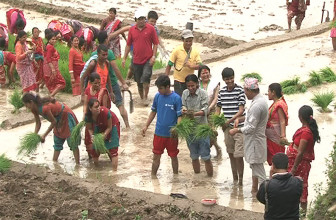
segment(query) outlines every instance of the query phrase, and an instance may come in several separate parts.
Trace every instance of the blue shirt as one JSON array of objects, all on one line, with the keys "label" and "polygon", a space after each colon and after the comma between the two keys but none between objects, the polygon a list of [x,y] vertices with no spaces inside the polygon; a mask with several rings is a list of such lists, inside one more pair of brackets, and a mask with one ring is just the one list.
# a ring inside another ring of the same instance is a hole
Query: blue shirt
[{"label": "blue shirt", "polygon": [[154,98],[153,104],[151,110],[157,113],[157,119],[155,133],[158,136],[166,137],[170,137],[171,135],[170,131],[171,127],[175,126],[177,122],[177,118],[181,116],[182,114],[182,101],[179,95],[173,91],[172,92],[172,93],[168,95],[162,95],[159,93],[156,94]]}]

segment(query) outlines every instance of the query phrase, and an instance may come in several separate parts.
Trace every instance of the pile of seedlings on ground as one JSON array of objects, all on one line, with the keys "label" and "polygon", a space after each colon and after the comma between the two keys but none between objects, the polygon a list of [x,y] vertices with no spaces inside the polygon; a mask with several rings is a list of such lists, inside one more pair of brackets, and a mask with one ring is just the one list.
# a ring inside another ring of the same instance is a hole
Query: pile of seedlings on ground
[{"label": "pile of seedlings on ground", "polygon": [[23,104],[21,97],[22,99],[22,92],[21,92],[17,89],[15,89],[13,93],[12,94],[11,96],[10,94],[9,103],[12,104],[14,107],[14,111],[13,109],[12,113],[16,114],[20,112],[20,109],[24,106],[24,102]]},{"label": "pile of seedlings on ground", "polygon": [[298,77],[294,77],[293,79],[282,81],[280,84],[282,88],[283,93],[285,94],[289,94],[302,93],[306,92],[307,88],[305,84],[300,82],[300,78]]},{"label": "pile of seedlings on ground", "polygon": [[312,99],[311,99],[317,106],[321,107],[320,111],[323,112],[330,112],[333,111],[328,108],[328,107],[333,100],[334,100],[335,96],[335,94],[331,91],[327,91],[329,92],[316,93]]}]

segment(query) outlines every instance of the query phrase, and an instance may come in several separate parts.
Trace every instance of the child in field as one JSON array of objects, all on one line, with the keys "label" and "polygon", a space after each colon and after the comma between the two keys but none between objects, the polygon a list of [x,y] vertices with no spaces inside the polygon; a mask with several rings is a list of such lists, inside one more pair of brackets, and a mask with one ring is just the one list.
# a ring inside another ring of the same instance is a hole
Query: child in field
[{"label": "child in field", "polygon": [[[208,108],[208,99],[207,92],[199,88],[199,81],[197,76],[193,74],[189,74],[185,79],[187,89],[183,91],[182,96],[183,113],[187,113],[188,109],[189,110],[193,111],[193,115],[197,123],[202,124],[208,124],[207,118]],[[211,158],[210,153],[210,137],[206,137],[208,138],[204,138],[197,140],[187,140],[187,144],[190,151],[190,156],[192,160],[193,168],[195,173],[200,173],[200,165],[199,156],[203,160],[205,164],[205,168],[208,176],[213,176],[213,167],[212,163],[210,159]]]},{"label": "child in field", "polygon": [[158,92],[155,96],[152,107],[152,111],[149,116],[145,126],[142,131],[144,137],[149,126],[157,114],[157,119],[156,126],[153,143],[153,155],[152,172],[152,176],[156,176],[158,169],[160,165],[160,158],[166,148],[168,153],[171,158],[172,162],[173,173],[178,175],[178,160],[177,156],[179,152],[178,147],[178,139],[171,137],[170,130],[172,126],[176,125],[177,121],[181,121],[182,109],[182,102],[180,96],[174,92],[170,90],[170,81],[169,77],[165,75],[160,75],[155,83],[158,88]]}]

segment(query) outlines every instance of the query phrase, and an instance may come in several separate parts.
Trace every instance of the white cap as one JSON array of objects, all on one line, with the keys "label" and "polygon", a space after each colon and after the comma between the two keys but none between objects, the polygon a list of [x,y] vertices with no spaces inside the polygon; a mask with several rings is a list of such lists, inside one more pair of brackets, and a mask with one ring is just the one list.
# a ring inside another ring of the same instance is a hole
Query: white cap
[{"label": "white cap", "polygon": [[145,17],[146,19],[147,15],[146,10],[143,8],[138,8],[135,12],[135,18],[137,19],[141,17]]}]

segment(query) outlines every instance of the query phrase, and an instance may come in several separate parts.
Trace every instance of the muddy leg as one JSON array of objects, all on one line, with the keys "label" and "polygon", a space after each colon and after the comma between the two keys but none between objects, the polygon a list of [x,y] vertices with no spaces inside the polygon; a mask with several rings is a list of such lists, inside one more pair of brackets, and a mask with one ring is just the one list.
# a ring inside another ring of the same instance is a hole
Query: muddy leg
[{"label": "muddy leg", "polygon": [[143,84],[141,83],[137,83],[138,91],[141,99],[145,98],[144,97],[144,91]]},{"label": "muddy leg", "polygon": [[150,84],[149,83],[143,83],[144,91],[144,99],[146,99],[147,101],[148,97],[149,90]]},{"label": "muddy leg", "polygon": [[199,159],[195,159],[197,160],[192,160],[192,165],[195,173],[200,173],[200,163]]},{"label": "muddy leg", "polygon": [[179,167],[178,162],[178,158],[176,157],[171,157],[171,161],[173,172],[174,174],[178,174],[178,165]]},{"label": "muddy leg", "polygon": [[238,173],[236,163],[236,158],[234,158],[233,153],[229,153],[229,155],[231,167],[233,179],[235,182],[238,181]]},{"label": "muddy leg", "polygon": [[204,161],[205,163],[205,168],[208,176],[211,177],[213,176],[213,166],[211,160],[210,159],[206,161]]},{"label": "muddy leg", "polygon": [[239,158],[235,158],[236,162],[236,164],[238,175],[238,182],[239,180],[238,184],[240,185],[243,185],[243,180],[244,166],[244,162],[243,157],[237,157]]},{"label": "muddy leg", "polygon": [[112,158],[111,156],[112,167],[113,171],[117,171],[118,165],[118,156],[113,156]]},{"label": "muddy leg", "polygon": [[217,154],[216,158],[219,159],[223,158],[222,157],[222,151],[220,147],[217,142],[217,139],[215,139],[213,143],[214,146],[216,150]]},{"label": "muddy leg", "polygon": [[53,160],[55,162],[57,162],[61,151],[55,150],[54,149]]},{"label": "muddy leg", "polygon": [[74,151],[73,149],[73,153],[75,160],[76,164],[79,165],[80,163],[80,157],[79,150],[77,147]]},{"label": "muddy leg", "polygon": [[307,208],[307,202],[302,202],[300,203],[302,210],[302,215],[305,216],[306,216]]},{"label": "muddy leg", "polygon": [[160,162],[161,154],[153,154],[152,170],[151,173],[152,176],[156,176],[157,174],[158,169],[160,165]]},{"label": "muddy leg", "polygon": [[252,176],[252,188],[251,192],[253,193],[257,193],[258,189],[258,177],[256,176]]},{"label": "muddy leg", "polygon": [[120,116],[121,115],[126,126],[126,128],[130,128],[129,122],[128,119],[128,115],[126,110],[124,106],[125,105],[120,105],[118,108],[120,112]]}]

